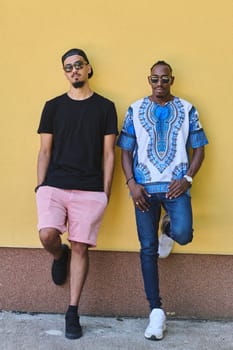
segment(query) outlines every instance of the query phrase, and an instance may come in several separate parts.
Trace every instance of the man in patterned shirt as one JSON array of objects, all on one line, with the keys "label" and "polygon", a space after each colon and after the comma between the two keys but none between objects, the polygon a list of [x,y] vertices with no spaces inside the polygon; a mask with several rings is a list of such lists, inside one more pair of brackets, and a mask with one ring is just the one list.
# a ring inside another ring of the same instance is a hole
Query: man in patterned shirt
[{"label": "man in patterned shirt", "polygon": [[[174,80],[171,66],[164,61],[158,61],[152,67],[148,80],[152,90],[152,94],[133,103],[129,108],[126,114],[122,130],[117,143],[122,150],[122,166],[135,208],[136,219],[138,235],[141,247],[140,255],[145,291],[150,307],[149,323],[144,334],[147,339],[155,340],[162,339],[166,328],[166,317],[163,310],[159,290],[159,282],[157,256],[165,257],[170,253],[174,241],[182,245],[191,242],[193,237],[192,214],[190,191],[192,180],[198,171],[204,158],[204,147],[208,142],[199,120],[198,112],[192,104],[171,94],[170,90]],[[162,207],[166,212],[162,222],[162,233],[158,241],[158,231],[161,212]]]}]

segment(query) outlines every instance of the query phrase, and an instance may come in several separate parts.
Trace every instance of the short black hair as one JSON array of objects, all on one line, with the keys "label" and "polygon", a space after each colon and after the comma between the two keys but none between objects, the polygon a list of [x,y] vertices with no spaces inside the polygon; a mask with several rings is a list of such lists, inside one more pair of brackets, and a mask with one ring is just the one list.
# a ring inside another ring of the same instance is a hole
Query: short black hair
[{"label": "short black hair", "polygon": [[[72,49],[71,49],[64,53],[61,58],[62,62],[63,65],[65,60],[65,59],[69,57],[74,55],[78,55],[84,58],[84,59],[89,65],[89,61],[88,58],[86,54],[82,49],[74,48]],[[88,75],[88,78],[91,78],[93,74],[93,70],[91,66],[91,71]]]},{"label": "short black hair", "polygon": [[151,71],[152,71],[154,67],[159,65],[163,65],[168,67],[172,75],[172,67],[169,65],[171,64],[169,64],[163,60],[160,60],[153,64],[152,68],[151,66]]}]

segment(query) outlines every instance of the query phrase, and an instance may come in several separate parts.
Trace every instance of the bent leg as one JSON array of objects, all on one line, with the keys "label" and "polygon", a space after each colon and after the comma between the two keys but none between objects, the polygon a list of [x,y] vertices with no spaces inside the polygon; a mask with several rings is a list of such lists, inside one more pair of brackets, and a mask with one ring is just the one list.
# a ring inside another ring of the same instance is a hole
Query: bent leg
[{"label": "bent leg", "polygon": [[49,253],[53,255],[54,258],[51,272],[53,281],[56,285],[60,285],[64,284],[67,278],[68,272],[69,250],[69,246],[61,244],[61,240],[59,232],[55,229],[51,228],[40,229],[40,238],[42,243],[44,247]]},{"label": "bent leg", "polygon": [[193,221],[192,216],[191,197],[186,193],[174,199],[164,199],[163,203],[166,210],[170,218],[170,232],[169,234],[172,239],[181,245],[187,244],[191,242],[193,238],[193,226],[192,228]]},{"label": "bent leg", "polygon": [[38,217],[38,229],[41,242],[44,247],[47,251],[53,255],[54,259],[59,259],[62,254],[62,250],[60,234],[66,231],[66,215],[65,200],[68,192],[54,187],[47,186],[43,186],[38,189],[36,194],[36,198]]},{"label": "bent leg", "polygon": [[60,233],[57,229],[53,228],[44,228],[39,231],[40,240],[43,246],[49,253],[53,255],[54,259],[59,259],[62,255],[62,246],[61,242]]}]

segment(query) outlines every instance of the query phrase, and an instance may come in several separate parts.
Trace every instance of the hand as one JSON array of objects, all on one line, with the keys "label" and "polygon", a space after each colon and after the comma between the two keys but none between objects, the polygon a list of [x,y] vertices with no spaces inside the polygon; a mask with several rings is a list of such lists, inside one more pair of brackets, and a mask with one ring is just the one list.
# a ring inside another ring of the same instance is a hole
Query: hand
[{"label": "hand", "polygon": [[190,183],[184,178],[177,180],[173,180],[169,186],[169,190],[166,195],[167,198],[170,199],[179,197],[181,195],[187,191],[190,186]]},{"label": "hand", "polygon": [[107,205],[109,203],[110,197],[111,194],[108,192],[104,191],[105,194],[107,198]]},{"label": "hand", "polygon": [[148,193],[147,192],[143,186],[138,184],[133,181],[132,182],[128,184],[132,197],[134,204],[138,209],[144,212],[145,211],[149,210],[150,205],[146,199],[146,197],[150,197],[151,195]]}]

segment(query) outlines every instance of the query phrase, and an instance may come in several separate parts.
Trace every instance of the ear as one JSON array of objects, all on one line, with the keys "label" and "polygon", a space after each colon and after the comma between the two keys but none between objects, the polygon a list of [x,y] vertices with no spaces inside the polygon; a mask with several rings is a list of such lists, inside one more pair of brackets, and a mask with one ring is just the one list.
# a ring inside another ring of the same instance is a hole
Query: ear
[{"label": "ear", "polygon": [[146,77],[148,78],[148,81],[151,86],[151,83],[150,76]]},{"label": "ear", "polygon": [[173,85],[175,78],[174,76],[171,77],[171,81],[170,85]]},{"label": "ear", "polygon": [[90,64],[88,64],[88,74],[92,72],[91,71],[92,69]]}]

